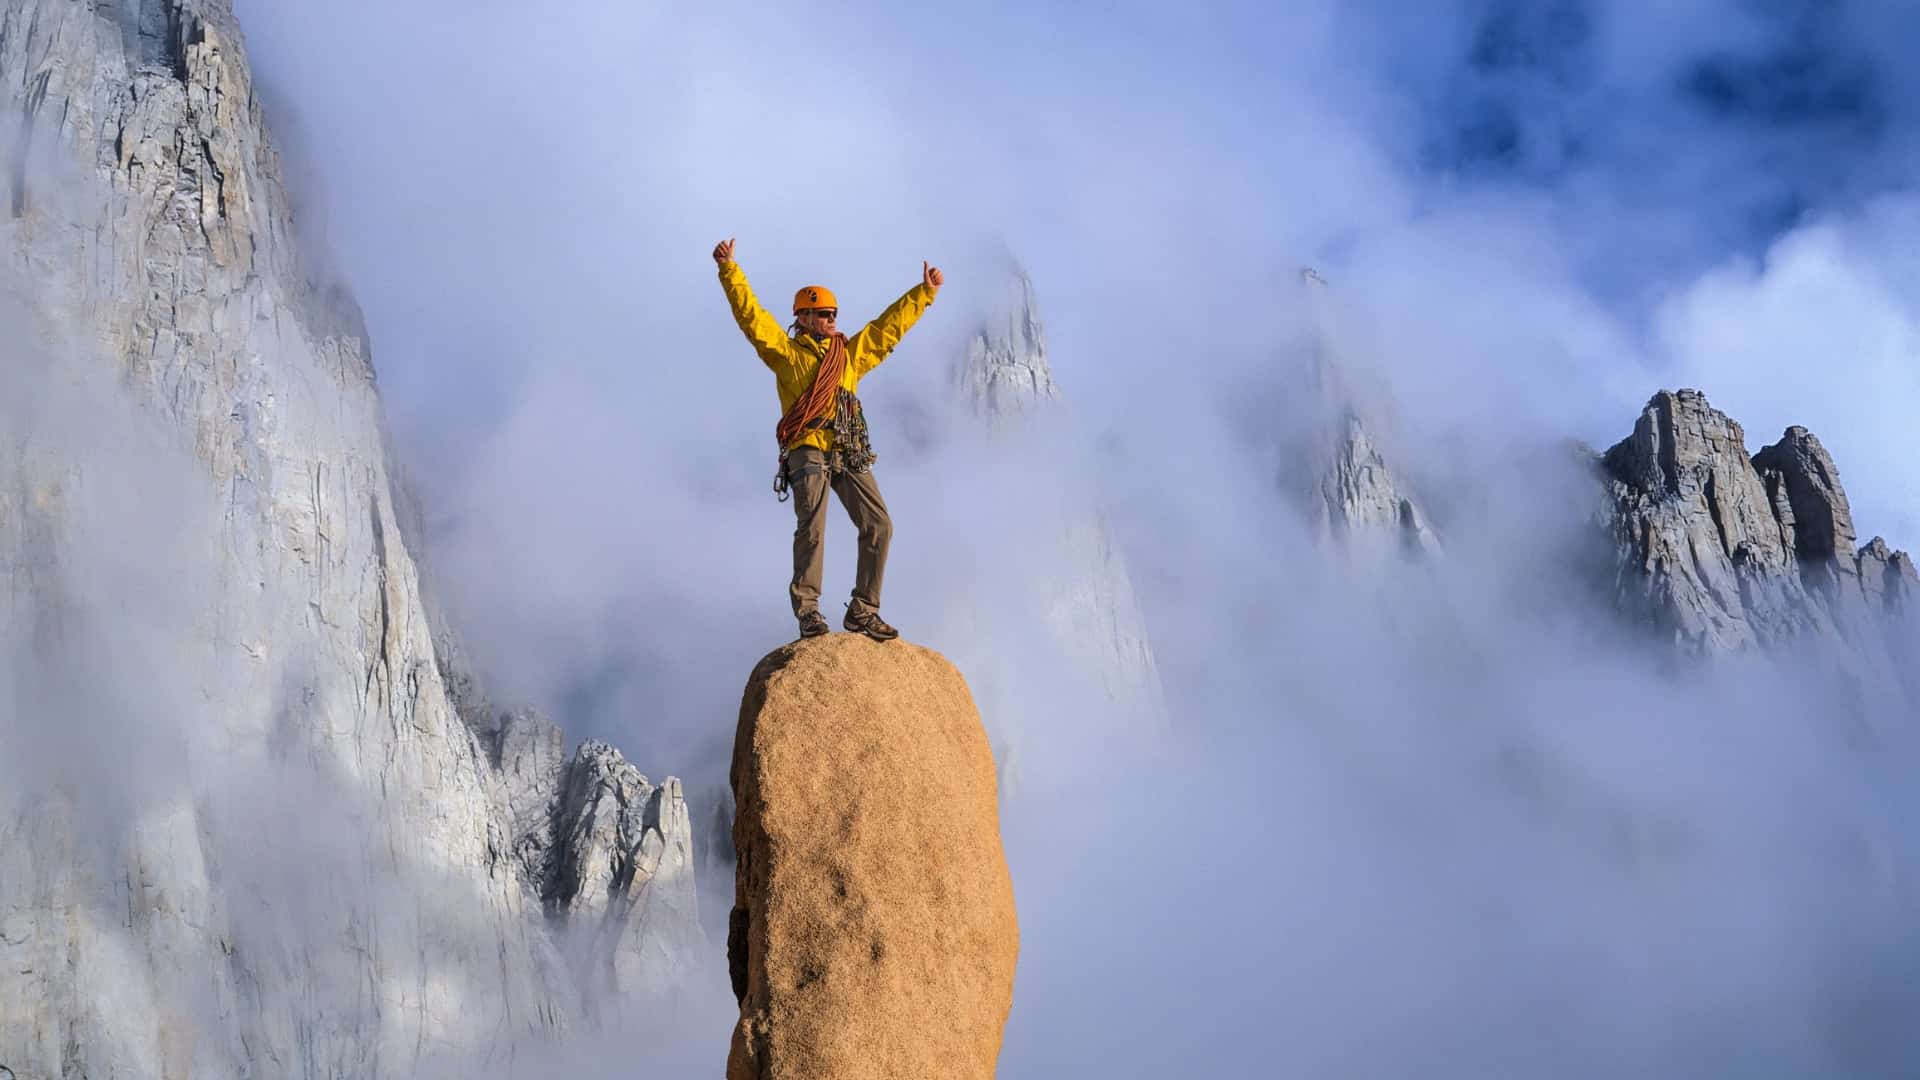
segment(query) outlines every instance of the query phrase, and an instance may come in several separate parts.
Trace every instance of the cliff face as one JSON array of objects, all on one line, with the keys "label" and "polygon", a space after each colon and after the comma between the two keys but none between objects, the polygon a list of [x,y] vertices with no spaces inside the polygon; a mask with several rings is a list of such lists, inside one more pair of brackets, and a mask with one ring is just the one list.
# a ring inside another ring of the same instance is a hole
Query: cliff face
[{"label": "cliff face", "polygon": [[0,620],[15,711],[0,828],[0,1062],[22,1075],[411,1075],[430,1062],[476,1062],[508,1054],[517,1038],[562,1032],[583,1013],[583,990],[668,978],[696,941],[686,808],[675,780],[653,787],[609,748],[590,746],[564,764],[559,732],[544,720],[502,720],[462,680],[409,548],[419,541],[387,455],[367,342],[351,299],[312,274],[298,247],[279,168],[228,0],[0,0],[0,93],[18,128],[3,133],[10,356],[0,376],[12,405],[0,452]]},{"label": "cliff face", "polygon": [[1621,551],[1614,592],[1624,610],[1654,624],[1689,651],[1722,652],[1759,646],[1827,647],[1854,672],[1877,679],[1900,679],[1905,666],[1890,651],[1886,621],[1909,610],[1920,590],[1911,558],[1878,538],[1857,548],[1851,513],[1837,468],[1816,437],[1799,426],[1787,429],[1779,441],[1749,457],[1742,428],[1693,389],[1655,394],[1628,435],[1601,459],[1610,500],[1605,517]]},{"label": "cliff face", "polygon": [[936,653],[901,641],[879,644],[851,634],[833,634],[788,645],[760,661],[747,683],[734,749],[732,784],[739,809],[733,831],[738,861],[728,954],[741,1014],[728,1060],[728,1080],[880,1080],[899,1077],[992,1078],[1011,1004],[1018,936],[1011,882],[1000,839],[994,763],[968,688],[958,672]]}]

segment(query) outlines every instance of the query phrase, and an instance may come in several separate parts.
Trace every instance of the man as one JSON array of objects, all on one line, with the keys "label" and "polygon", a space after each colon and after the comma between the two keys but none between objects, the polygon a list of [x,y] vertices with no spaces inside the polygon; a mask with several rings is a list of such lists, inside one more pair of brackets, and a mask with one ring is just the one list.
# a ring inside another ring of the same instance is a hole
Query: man
[{"label": "man", "polygon": [[775,430],[781,458],[774,489],[784,498],[790,490],[796,517],[790,599],[803,638],[825,634],[831,629],[819,610],[827,491],[837,494],[859,533],[855,583],[842,626],[878,641],[894,640],[899,633],[879,617],[882,579],[892,532],[891,520],[871,470],[873,459],[863,412],[855,393],[861,378],[886,358],[934,299],[944,279],[940,270],[923,262],[923,279],[851,338],[837,331],[838,300],[825,286],[808,286],[797,291],[793,302],[794,324],[785,330],[757,300],[741,268],[733,261],[734,239],[713,248],[720,279],[738,325],[775,378],[784,414]]}]

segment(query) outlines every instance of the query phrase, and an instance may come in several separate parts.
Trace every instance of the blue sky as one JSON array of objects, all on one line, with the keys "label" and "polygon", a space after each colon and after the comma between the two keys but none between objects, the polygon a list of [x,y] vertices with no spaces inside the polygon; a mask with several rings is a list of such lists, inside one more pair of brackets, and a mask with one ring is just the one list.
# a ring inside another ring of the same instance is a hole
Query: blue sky
[{"label": "blue sky", "polygon": [[[1606,2],[1441,4],[1428,34],[1390,37],[1386,70],[1421,102],[1418,128],[1405,143],[1428,176],[1458,178],[1470,184],[1549,192],[1578,212],[1643,214],[1668,222],[1673,237],[1615,236],[1613,254],[1629,258],[1666,243],[1692,259],[1663,267],[1669,275],[1733,253],[1753,254],[1809,216],[1855,211],[1867,200],[1910,182],[1915,161],[1916,82],[1910,53],[1920,36],[1920,9],[1893,3],[1756,2],[1667,5],[1618,0]],[[1624,277],[1645,276],[1630,266],[1609,268]]]}]

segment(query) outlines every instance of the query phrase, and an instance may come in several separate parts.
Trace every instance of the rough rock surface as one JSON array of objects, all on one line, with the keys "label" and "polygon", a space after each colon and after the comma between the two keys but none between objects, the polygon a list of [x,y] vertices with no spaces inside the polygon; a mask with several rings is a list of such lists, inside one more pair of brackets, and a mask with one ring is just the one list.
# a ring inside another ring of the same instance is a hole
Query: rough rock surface
[{"label": "rough rock surface", "polygon": [[1061,399],[1047,359],[1047,343],[1030,275],[1018,267],[1007,277],[1005,304],[987,316],[969,342],[966,356],[952,369],[956,394],[978,415],[994,423],[1009,423],[1026,413]]},{"label": "rough rock surface", "polygon": [[684,950],[703,940],[695,905],[691,818],[679,779],[671,777],[655,787],[613,747],[590,740],[580,747],[568,768],[553,815],[553,855],[542,898],[548,912],[562,917],[579,935],[575,943],[584,967],[600,976],[588,985],[590,1010],[602,991],[628,992],[663,988],[662,976],[689,962]]},{"label": "rough rock surface", "polygon": [[1698,390],[1661,391],[1650,400],[1629,436],[1605,452],[1601,462],[1611,498],[1606,518],[1621,547],[1614,592],[1623,609],[1658,626],[1687,649],[1713,653],[1826,639],[1865,667],[1892,670],[1879,616],[1907,611],[1920,593],[1911,558],[1877,538],[1857,550],[1851,514],[1836,466],[1816,437],[1801,427],[1789,427],[1778,442],[1749,457],[1742,426],[1714,408]]},{"label": "rough rock surface", "polygon": [[1290,396],[1281,453],[1280,482],[1295,498],[1323,538],[1348,547],[1372,547],[1384,540],[1390,548],[1416,555],[1437,553],[1441,545],[1407,482],[1396,473],[1376,433],[1391,412],[1383,402],[1363,400],[1346,368],[1354,359],[1343,354],[1337,331],[1338,316],[1326,281],[1309,267],[1300,274],[1299,295],[1310,331],[1300,356],[1299,383]]},{"label": "rough rock surface", "polygon": [[[690,833],[676,781],[652,789],[609,751],[592,749],[561,770],[559,734],[526,718],[504,722],[450,678],[467,678],[424,594],[407,500],[387,459],[368,346],[355,305],[304,260],[229,0],[0,0],[0,95],[12,120],[0,134],[0,257],[23,316],[7,321],[9,355],[0,364],[0,677],[19,709],[0,723],[0,1048],[18,1076],[400,1076],[509,1059],[517,1041],[570,1028],[602,963],[622,977],[698,947],[685,933],[693,882],[679,871]],[[569,917],[585,914],[598,945],[578,968],[566,961]],[[608,786],[640,811],[594,827]],[[548,905],[547,868],[574,891]]]},{"label": "rough rock surface", "polygon": [[1322,441],[1324,456],[1318,467],[1317,501],[1313,505],[1314,519],[1324,535],[1352,538],[1363,536],[1387,536],[1411,554],[1437,551],[1439,544],[1418,505],[1403,491],[1404,487],[1371,437],[1357,411],[1342,405]]},{"label": "rough rock surface", "polygon": [[703,940],[694,904],[692,822],[680,779],[670,777],[656,787],[613,746],[589,739],[567,760],[559,727],[532,710],[522,709],[502,715],[491,740],[493,761],[503,780],[511,825],[510,850],[529,900],[570,930],[577,971],[585,976],[589,1012],[599,995],[659,988],[661,975],[671,973],[689,960],[681,950]]},{"label": "rough rock surface", "polygon": [[1011,1001],[1018,942],[1013,893],[999,834],[994,764],[968,688],[959,673],[937,653],[901,641],[879,644],[855,635],[835,634],[788,645],[761,660],[747,683],[735,744],[732,779],[739,807],[735,828],[737,898],[729,935],[729,960],[742,1013],[729,1053],[728,1080],[893,1080],[901,1077],[992,1078]]}]

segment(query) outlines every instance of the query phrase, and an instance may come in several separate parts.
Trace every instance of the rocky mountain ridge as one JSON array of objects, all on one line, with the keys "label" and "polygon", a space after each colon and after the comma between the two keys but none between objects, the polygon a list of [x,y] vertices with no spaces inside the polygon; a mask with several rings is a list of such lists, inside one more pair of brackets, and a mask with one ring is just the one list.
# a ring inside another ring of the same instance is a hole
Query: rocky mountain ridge
[{"label": "rocky mountain ridge", "polygon": [[[0,813],[0,1062],[21,1075],[390,1076],[477,1069],[591,1021],[615,989],[665,989],[699,950],[687,809],[676,779],[653,785],[611,747],[589,742],[566,761],[556,726],[487,706],[434,605],[405,486],[389,459],[370,352],[357,308],[304,254],[229,0],[5,0],[0,5],[0,93],[19,125],[4,145],[4,267],[22,307],[8,378],[23,400],[74,402],[59,414],[7,412],[0,464],[0,558],[8,683],[97,754],[132,736],[179,759],[161,778],[129,786],[142,762],[86,762],[13,734]],[[88,443],[87,428],[153,431],[138,460]],[[132,640],[146,665],[109,663]],[[100,590],[121,581],[151,603]]]},{"label": "rocky mountain ridge", "polygon": [[1868,624],[1872,616],[1900,614],[1920,596],[1920,580],[1911,557],[1878,538],[1857,547],[1851,511],[1836,465],[1817,438],[1801,426],[1788,427],[1777,442],[1749,455],[1742,426],[1711,406],[1700,390],[1682,389],[1654,394],[1629,435],[1598,458],[1611,501],[1605,519],[1622,552],[1614,595],[1622,609],[1652,624],[1689,650],[1718,651],[1787,644],[1810,634],[1846,642],[1867,664],[1893,669],[1884,638]]},{"label": "rocky mountain ridge", "polygon": [[[1889,622],[1912,610],[1920,580],[1911,557],[1878,537],[1859,545],[1837,466],[1816,436],[1801,426],[1789,426],[1777,442],[1750,454],[1741,425],[1712,407],[1697,388],[1654,393],[1628,435],[1603,453],[1576,448],[1596,486],[1593,517],[1613,556],[1600,598],[1629,624],[1661,635],[1686,654],[1725,655],[1756,648],[1800,648],[1816,643],[1854,675],[1888,687],[1910,681],[1886,634]],[[1380,543],[1412,556],[1438,556],[1444,547],[1418,492],[1397,469],[1375,433],[1382,422],[1348,383],[1326,280],[1308,269],[1301,274],[1302,311],[1310,328],[1294,402],[1293,430],[1285,438],[1280,480],[1321,534],[1348,546]]]}]

